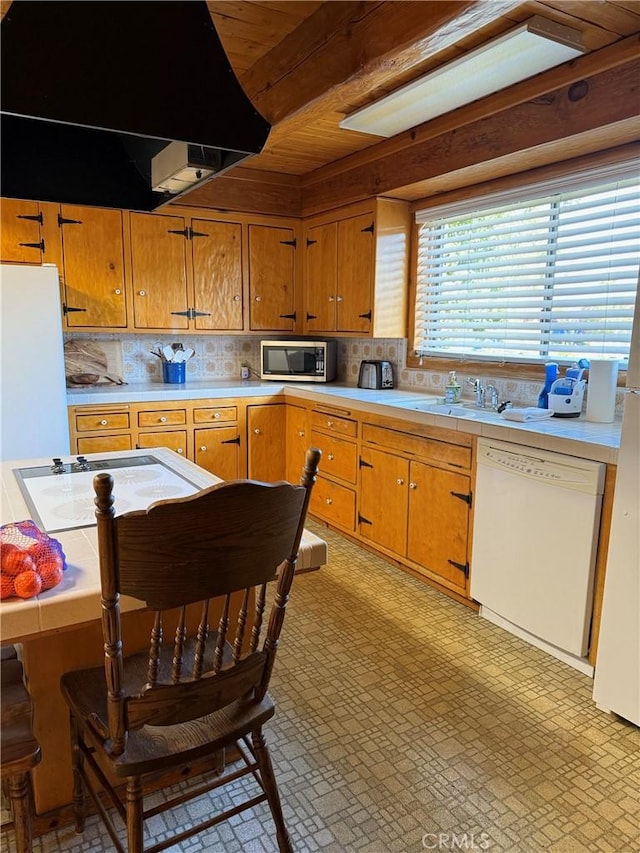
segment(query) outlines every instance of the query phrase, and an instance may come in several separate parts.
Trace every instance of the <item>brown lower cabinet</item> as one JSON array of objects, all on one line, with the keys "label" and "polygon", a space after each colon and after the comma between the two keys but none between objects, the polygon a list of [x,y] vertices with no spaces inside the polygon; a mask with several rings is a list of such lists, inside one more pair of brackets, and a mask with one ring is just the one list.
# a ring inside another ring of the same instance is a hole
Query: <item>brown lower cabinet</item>
[{"label": "brown lower cabinet", "polygon": [[446,430],[409,432],[410,426],[380,418],[370,421],[347,409],[301,403],[287,404],[279,398],[199,400],[104,406],[69,407],[73,451],[83,453],[166,446],[225,480],[246,476],[272,482],[285,479],[298,483],[307,447],[316,446],[322,451],[319,476],[311,500],[310,513],[319,520],[348,533],[453,591],[466,595],[468,584],[472,440]]},{"label": "brown lower cabinet", "polygon": [[[470,473],[452,470],[450,466],[466,464],[470,469],[471,449],[446,442],[406,435],[399,431],[365,425],[363,436],[378,445],[389,445],[394,451],[364,444],[361,450],[358,531],[363,540],[390,552],[417,571],[463,594],[468,588],[471,491]],[[424,455],[425,461],[413,458],[408,455]]]},{"label": "brown lower cabinet", "polygon": [[268,403],[270,404],[247,405],[247,469],[249,478],[269,482],[285,480],[287,472],[285,447],[286,425],[286,408],[284,403]]}]

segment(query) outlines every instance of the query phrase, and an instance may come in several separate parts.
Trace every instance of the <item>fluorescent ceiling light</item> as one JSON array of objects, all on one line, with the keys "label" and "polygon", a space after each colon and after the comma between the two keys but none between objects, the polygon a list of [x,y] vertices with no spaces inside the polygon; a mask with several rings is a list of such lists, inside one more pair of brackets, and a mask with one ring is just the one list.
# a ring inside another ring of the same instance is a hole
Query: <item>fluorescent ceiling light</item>
[{"label": "fluorescent ceiling light", "polygon": [[528,78],[578,56],[586,50],[579,31],[535,15],[527,22],[394,92],[378,101],[355,112],[339,123],[341,128],[387,137],[394,135]]}]

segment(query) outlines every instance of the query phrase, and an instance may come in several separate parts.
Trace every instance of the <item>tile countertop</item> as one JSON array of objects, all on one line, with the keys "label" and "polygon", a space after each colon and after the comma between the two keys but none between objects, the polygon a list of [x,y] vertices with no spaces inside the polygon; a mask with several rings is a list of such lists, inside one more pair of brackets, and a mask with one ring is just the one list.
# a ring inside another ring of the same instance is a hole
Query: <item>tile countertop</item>
[{"label": "tile countertop", "polygon": [[234,397],[285,395],[356,412],[368,412],[414,423],[437,426],[495,439],[508,441],[529,447],[562,453],[615,465],[620,441],[620,421],[605,424],[588,422],[583,415],[578,418],[555,418],[534,422],[518,422],[505,420],[497,412],[473,408],[469,401],[464,401],[468,412],[463,418],[423,411],[416,411],[413,406],[433,400],[433,395],[399,389],[383,390],[361,389],[343,384],[293,383],[250,381],[188,381],[184,384],[139,383],[121,386],[93,387],[69,390],[67,397],[68,405],[87,405],[149,402]]}]

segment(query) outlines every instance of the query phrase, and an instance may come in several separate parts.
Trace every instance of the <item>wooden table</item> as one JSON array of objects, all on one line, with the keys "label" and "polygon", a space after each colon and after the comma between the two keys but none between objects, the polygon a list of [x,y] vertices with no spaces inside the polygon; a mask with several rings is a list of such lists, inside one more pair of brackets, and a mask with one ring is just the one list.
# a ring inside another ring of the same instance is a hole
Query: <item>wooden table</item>
[{"label": "wooden table", "polygon": [[[0,602],[0,631],[2,643],[21,643],[25,674],[34,703],[34,732],[42,747],[42,762],[33,770],[33,787],[36,812],[42,814],[69,804],[72,798],[72,776],[68,709],[59,689],[60,675],[69,670],[99,664],[103,661],[103,643],[100,619],[100,591],[96,528],[91,527],[51,534],[61,542],[68,561],[62,582],[56,588],[29,600],[11,599]],[[1,523],[28,519],[30,514],[13,472],[15,468],[51,464],[49,458],[2,463]],[[146,448],[140,451],[118,452],[87,455],[88,460],[151,454],[185,476],[201,489],[220,482],[219,478],[164,448]],[[134,651],[147,647],[152,614],[145,612],[143,602],[123,596],[121,600],[123,635],[126,649]],[[298,567],[301,571],[317,568],[326,561],[326,543],[306,530],[301,547]]]}]

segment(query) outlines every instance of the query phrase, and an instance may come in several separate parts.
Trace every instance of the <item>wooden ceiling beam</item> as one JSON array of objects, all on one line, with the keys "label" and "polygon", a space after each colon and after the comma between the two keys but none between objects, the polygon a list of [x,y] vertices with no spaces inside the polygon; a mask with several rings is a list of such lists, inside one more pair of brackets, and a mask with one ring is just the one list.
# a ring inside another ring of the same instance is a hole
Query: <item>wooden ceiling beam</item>
[{"label": "wooden ceiling beam", "polygon": [[635,60],[548,93],[544,98],[537,98],[458,128],[418,141],[392,153],[376,158],[372,156],[353,168],[328,177],[303,189],[302,212],[307,215],[374,196],[393,195],[395,189],[415,184],[425,188],[431,178],[440,180],[446,174],[493,162],[499,165],[499,174],[505,174],[505,158],[522,161],[528,151],[535,151],[538,166],[547,146],[550,157],[556,157],[564,142],[567,156],[577,156],[640,138],[640,118],[637,113],[640,96],[640,60]]},{"label": "wooden ceiling beam", "polygon": [[309,116],[319,111],[342,111],[345,103],[385,85],[391,85],[398,74],[410,70],[431,56],[493,22],[498,17],[521,5],[521,0],[494,0],[487,2],[472,0],[441,0],[437,2],[336,2],[326,3],[246,72],[240,81],[256,109],[281,132],[305,126]]}]

